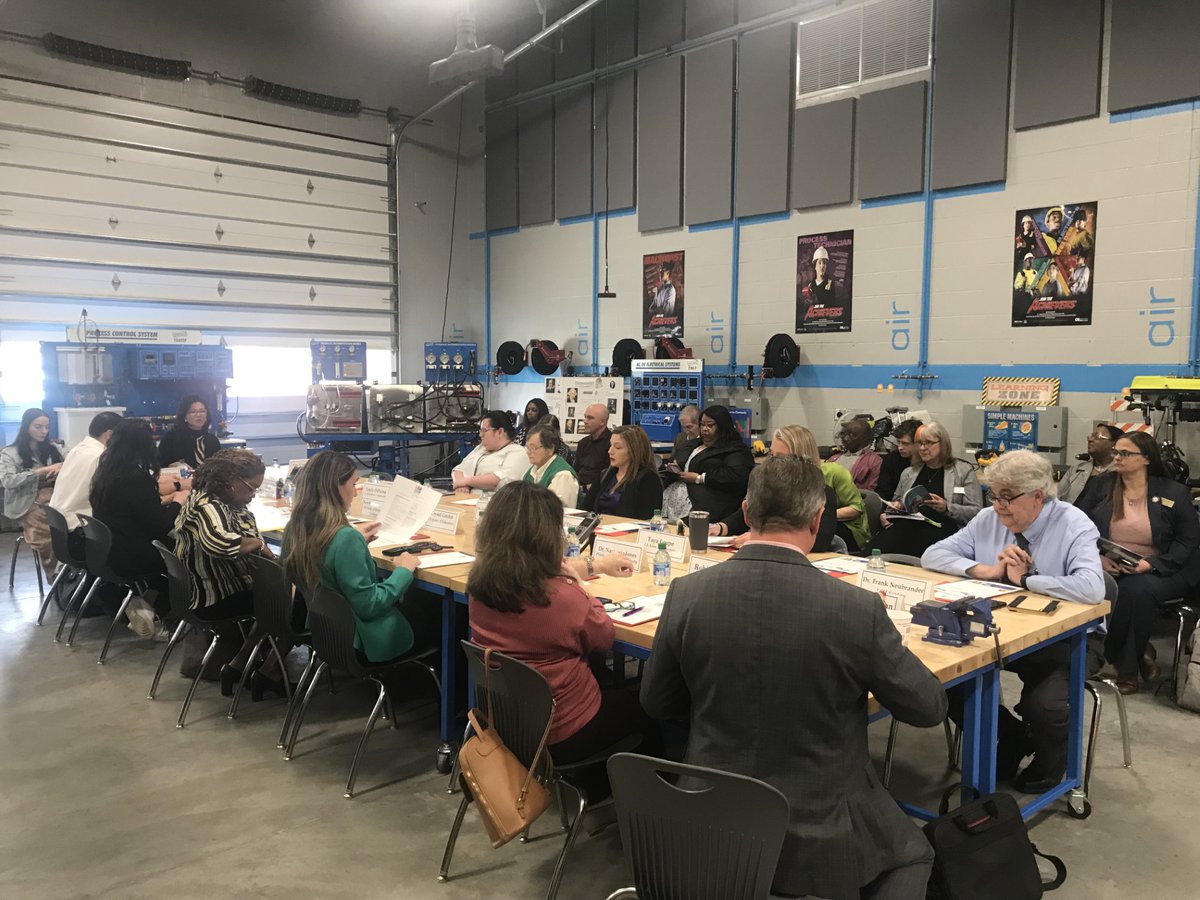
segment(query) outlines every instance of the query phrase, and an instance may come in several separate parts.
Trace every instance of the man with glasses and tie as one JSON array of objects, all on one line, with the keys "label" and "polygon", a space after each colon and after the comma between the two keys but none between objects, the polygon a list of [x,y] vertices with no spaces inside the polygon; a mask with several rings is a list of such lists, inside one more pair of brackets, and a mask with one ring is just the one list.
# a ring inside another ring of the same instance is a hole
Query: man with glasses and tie
[{"label": "man with glasses and tie", "polygon": [[[1093,604],[1104,600],[1105,587],[1097,544],[1099,532],[1085,513],[1055,497],[1052,467],[1044,458],[1029,450],[1006,452],[986,470],[992,507],[981,512],[958,532],[928,548],[920,560],[925,569],[994,582],[1007,582],[1021,589],[1071,601]],[[1070,646],[1065,640],[1008,663],[1005,668],[1019,675],[1023,683],[1022,697],[1014,709],[1020,718],[1001,707],[998,726],[997,780],[1011,780],[1015,789],[1027,793],[1042,793],[1058,784],[1066,772],[1068,732]],[[961,689],[950,689],[950,716],[961,724],[962,706]],[[1018,776],[1017,767],[1032,752],[1034,758]],[[1098,668],[1099,660],[1089,655],[1089,665]]]}]

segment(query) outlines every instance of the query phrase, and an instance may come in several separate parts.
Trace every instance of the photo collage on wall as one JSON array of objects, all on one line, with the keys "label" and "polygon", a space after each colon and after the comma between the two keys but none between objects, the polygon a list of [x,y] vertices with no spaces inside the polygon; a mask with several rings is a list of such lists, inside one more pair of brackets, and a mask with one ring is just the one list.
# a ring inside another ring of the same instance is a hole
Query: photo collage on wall
[{"label": "photo collage on wall", "polygon": [[675,251],[643,255],[643,338],[673,337],[682,339],[684,315],[684,251]]},{"label": "photo collage on wall", "polygon": [[1012,320],[1012,326],[1089,325],[1092,320],[1094,276],[1094,256],[1098,203],[1094,201],[1022,210],[1016,212]]},{"label": "photo collage on wall", "polygon": [[796,291],[796,333],[819,333],[850,332],[852,328],[853,252],[854,234],[852,230],[799,236],[797,242]]},{"label": "photo collage on wall", "polygon": [[558,418],[562,426],[562,440],[573,449],[585,433],[584,413],[590,404],[603,404],[609,412],[608,424],[610,428],[623,424],[624,378],[593,377],[549,377],[544,380],[544,398],[550,413]]}]

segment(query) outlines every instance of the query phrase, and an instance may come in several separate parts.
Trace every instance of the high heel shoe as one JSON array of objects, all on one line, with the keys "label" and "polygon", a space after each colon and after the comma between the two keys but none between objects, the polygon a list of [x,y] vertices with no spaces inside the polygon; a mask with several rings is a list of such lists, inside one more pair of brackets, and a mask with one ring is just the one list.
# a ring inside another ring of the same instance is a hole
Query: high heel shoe
[{"label": "high heel shoe", "polygon": [[226,664],[221,667],[219,674],[220,678],[220,688],[222,696],[231,697],[237,684],[240,682],[243,674],[242,670],[237,669],[228,664]]},{"label": "high heel shoe", "polygon": [[273,680],[264,675],[260,670],[252,673],[249,680],[252,702],[262,701],[265,691],[270,691],[280,698],[287,698],[287,688],[282,680]]}]

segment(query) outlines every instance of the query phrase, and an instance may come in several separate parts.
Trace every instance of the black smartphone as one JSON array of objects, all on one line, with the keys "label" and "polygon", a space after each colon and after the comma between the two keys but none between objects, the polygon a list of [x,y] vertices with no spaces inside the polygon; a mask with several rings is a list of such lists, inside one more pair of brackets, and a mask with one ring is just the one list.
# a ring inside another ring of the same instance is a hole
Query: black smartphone
[{"label": "black smartphone", "polygon": [[1027,599],[1027,595],[1021,594],[1009,602],[1008,605],[1010,609],[1016,609]]},{"label": "black smartphone", "polygon": [[993,598],[990,601],[990,609],[995,610],[1003,608],[1009,605],[1008,604],[1007,601],[1000,600]]}]

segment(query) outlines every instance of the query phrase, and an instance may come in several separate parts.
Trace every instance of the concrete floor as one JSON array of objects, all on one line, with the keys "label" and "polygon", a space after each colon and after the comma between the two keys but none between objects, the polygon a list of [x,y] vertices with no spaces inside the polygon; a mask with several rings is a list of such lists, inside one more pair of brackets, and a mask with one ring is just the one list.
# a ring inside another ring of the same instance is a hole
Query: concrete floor
[{"label": "concrete floor", "polygon": [[[432,768],[437,740],[435,705],[418,699],[400,706],[400,728],[376,730],[352,801],[341,794],[357,735],[373,699],[369,691],[348,685],[315,699],[293,761],[284,763],[274,745],[283,712],[282,700],[246,703],[231,723],[215,684],[201,683],[185,730],[173,727],[187,683],[172,664],[153,703],[144,699],[163,645],[140,640],[122,627],[105,666],[95,665],[107,619],[86,619],[72,648],[53,643],[53,622],[37,628],[38,595],[30,556],[22,550],[15,589],[0,588],[0,898],[30,898],[364,898],[525,900],[542,896],[562,840],[552,812],[534,828],[542,839],[492,850],[473,811],[463,826],[449,884],[436,882],[437,869],[457,804]],[[1200,895],[1200,783],[1193,768],[1200,720],[1145,692],[1129,699],[1135,768],[1122,769],[1115,706],[1107,701],[1092,788],[1093,815],[1084,822],[1068,817],[1061,802],[1034,823],[1033,841],[1067,861],[1069,880],[1054,896],[1069,898],[1193,898]],[[594,838],[582,837],[571,856],[560,898],[592,900],[630,883],[616,828]],[[941,729],[902,729],[893,783],[898,796],[927,803],[949,782]],[[15,535],[0,535],[0,562],[7,567]],[[872,728],[872,745],[881,756],[887,728],[882,723]],[[1169,656],[1169,640],[1159,640],[1160,660]],[[1006,682],[1007,695],[1015,697],[1020,685]]]}]

